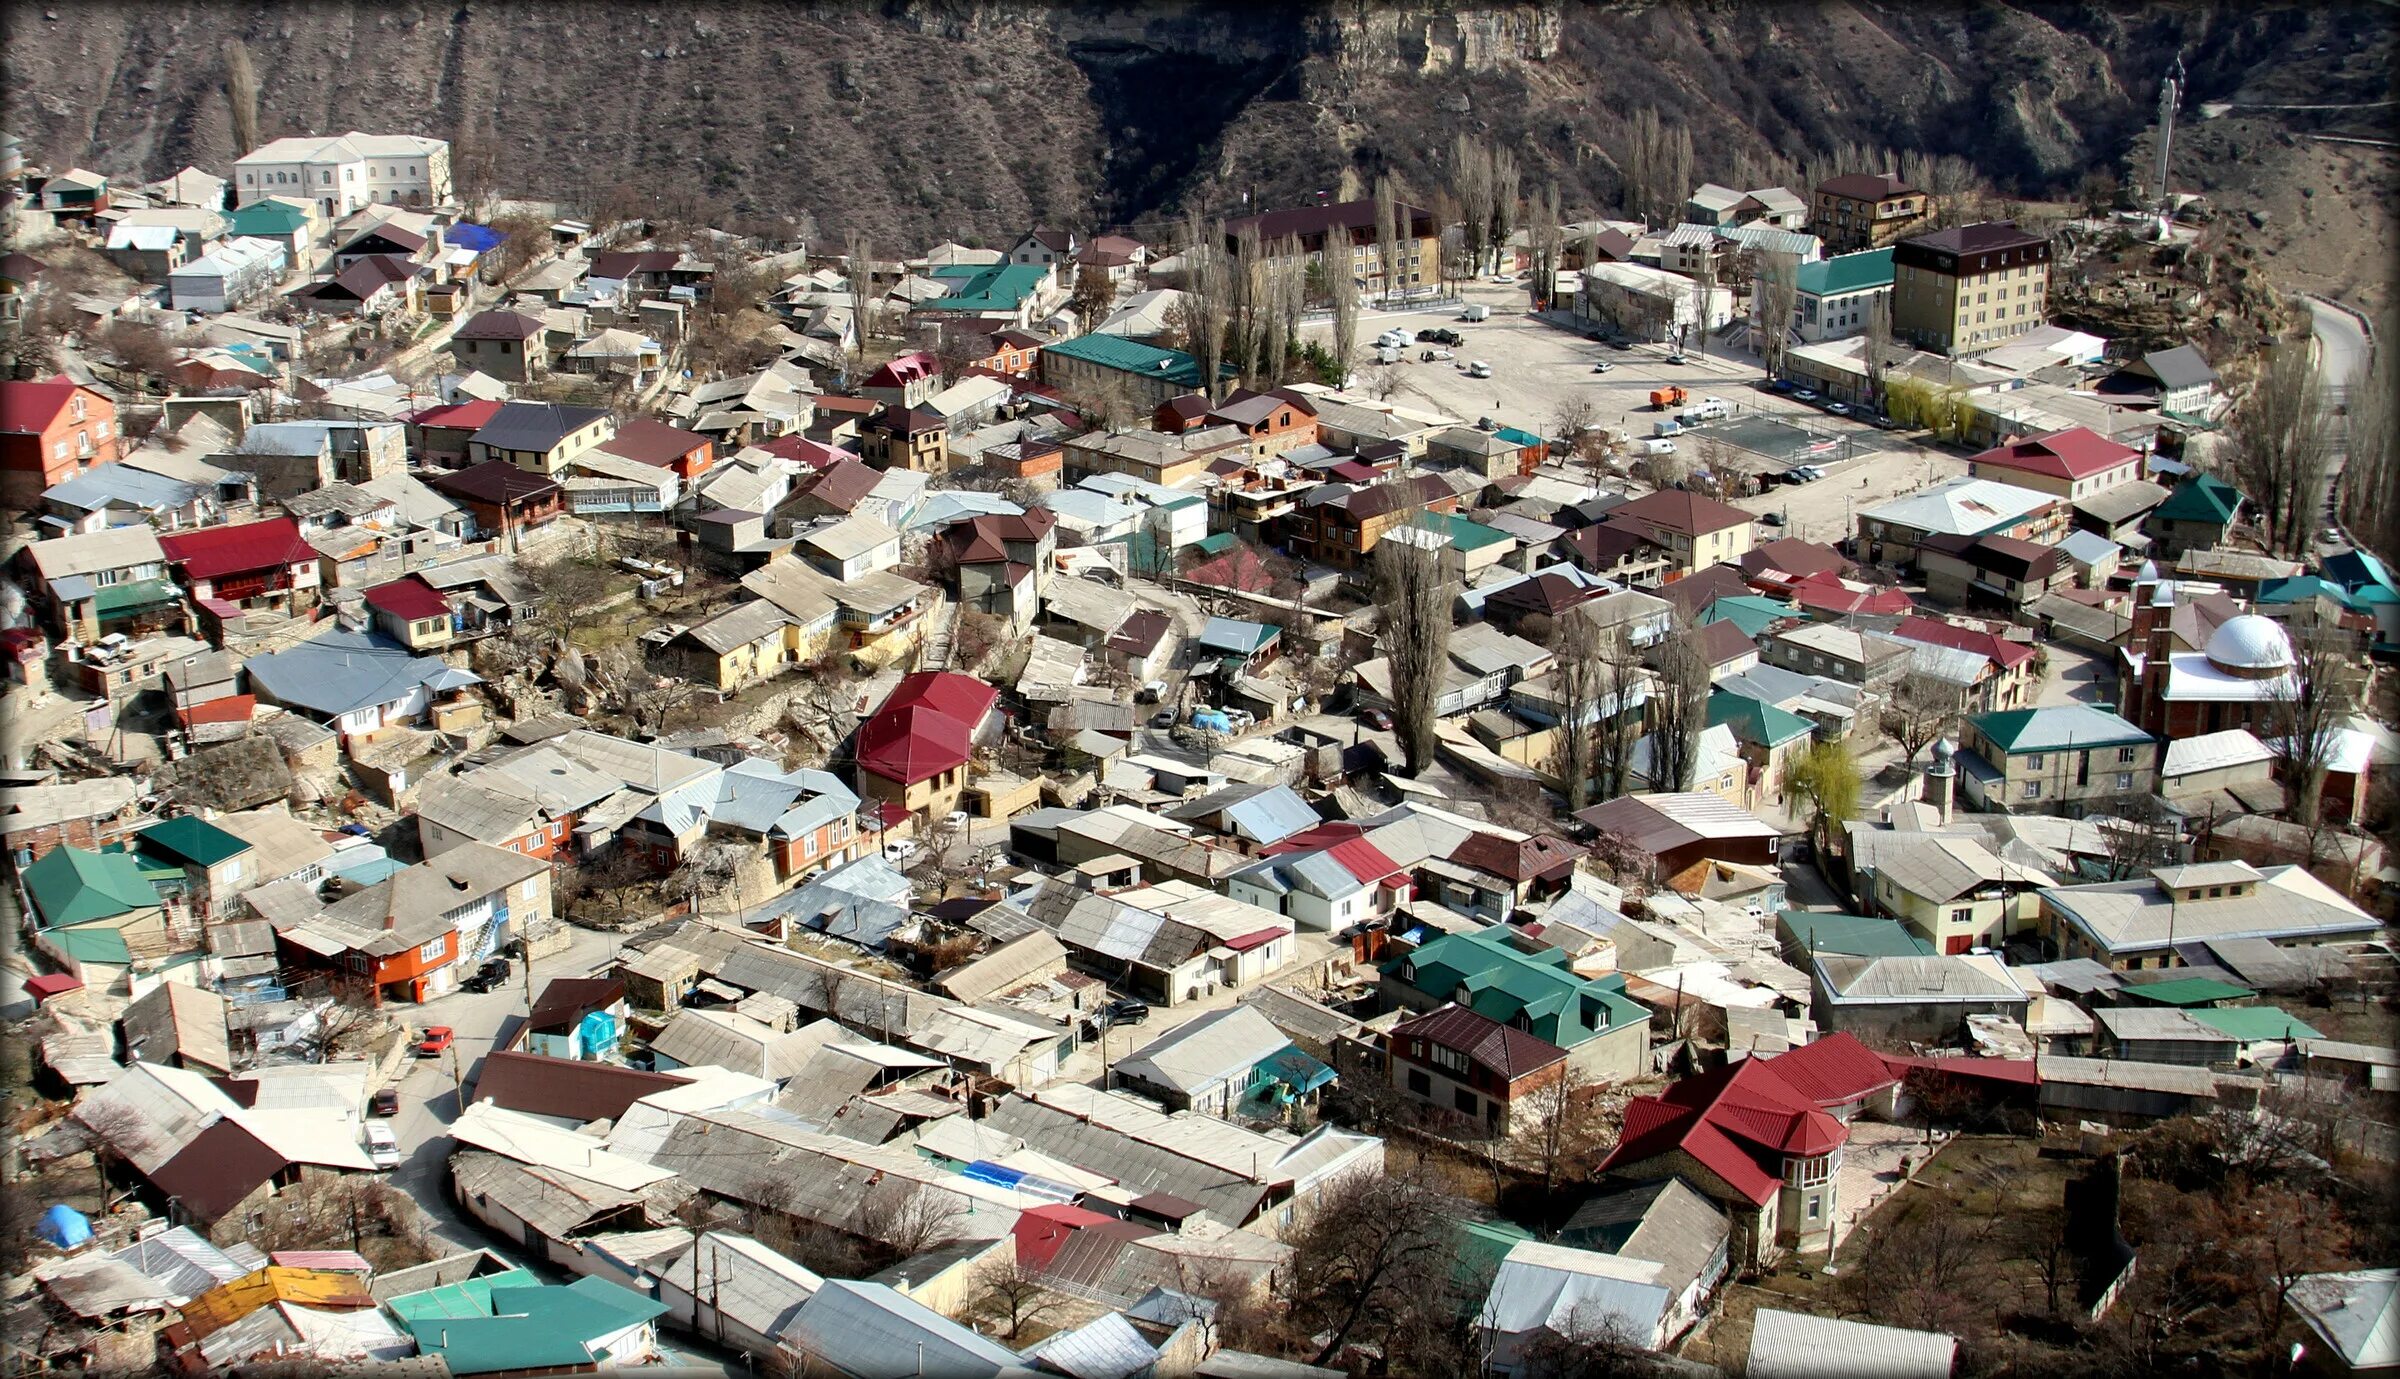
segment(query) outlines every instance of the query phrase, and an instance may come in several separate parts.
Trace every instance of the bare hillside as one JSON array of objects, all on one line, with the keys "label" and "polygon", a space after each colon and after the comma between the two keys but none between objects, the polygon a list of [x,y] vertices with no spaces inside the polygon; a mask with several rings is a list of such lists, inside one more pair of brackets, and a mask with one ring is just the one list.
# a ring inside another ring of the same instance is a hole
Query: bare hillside
[{"label": "bare hillside", "polygon": [[[620,190],[740,216],[799,217],[819,236],[861,228],[892,244],[1007,235],[1033,222],[1145,224],[1192,204],[1231,211],[1245,194],[1280,201],[1389,169],[1420,190],[1437,183],[1454,132],[1516,148],[1533,183],[1556,178],[1572,207],[1613,207],[1629,115],[1646,106],[1694,131],[1697,176],[1732,180],[1853,143],[1958,155],[2007,195],[2061,194],[2092,164],[2123,159],[2150,120],[2158,75],[2181,49],[2199,102],[2276,99],[2336,102],[2385,98],[2394,14],[2388,5],[1912,2],[1501,4],[1002,4],[971,0],[894,0],[880,6],[711,3],[671,7],[468,0],[453,7],[332,0],[273,5],[134,0],[107,6],[10,6],[6,122],[38,156],[126,174],[225,164],[233,154],[223,55],[238,38],[261,74],[263,135],[351,128],[420,130],[456,139],[461,162],[505,186],[590,204]],[[2217,178],[2283,195],[2271,147],[2253,176]]]}]

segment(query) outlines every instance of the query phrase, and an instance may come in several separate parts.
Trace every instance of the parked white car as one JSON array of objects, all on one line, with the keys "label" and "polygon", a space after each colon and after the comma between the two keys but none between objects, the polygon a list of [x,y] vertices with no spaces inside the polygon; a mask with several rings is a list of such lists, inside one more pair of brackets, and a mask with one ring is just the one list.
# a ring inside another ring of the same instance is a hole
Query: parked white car
[{"label": "parked white car", "polygon": [[912,839],[902,839],[884,844],[883,855],[888,862],[902,863],[912,858],[920,851],[918,843]]},{"label": "parked white car", "polygon": [[388,1124],[378,1121],[368,1121],[364,1128],[365,1145],[370,1159],[378,1170],[387,1170],[399,1165],[401,1158],[395,1134]]},{"label": "parked white car", "polygon": [[1482,361],[1471,361],[1467,368],[1467,376],[1476,379],[1490,379],[1493,375],[1492,367],[1488,362]]}]

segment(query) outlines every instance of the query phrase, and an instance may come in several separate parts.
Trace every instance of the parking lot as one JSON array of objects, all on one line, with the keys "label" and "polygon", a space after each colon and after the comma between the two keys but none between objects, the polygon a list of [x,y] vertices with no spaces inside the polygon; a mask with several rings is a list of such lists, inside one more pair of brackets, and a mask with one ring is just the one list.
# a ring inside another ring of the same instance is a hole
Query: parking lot
[{"label": "parking lot", "polygon": [[[1665,415],[1648,407],[1652,389],[1681,385],[1692,401],[1721,397],[1737,414],[1707,427],[1728,444],[1775,456],[1779,447],[1834,444],[1790,462],[1819,465],[1828,477],[1807,485],[1780,485],[1734,503],[1754,512],[1776,512],[1787,520],[1783,534],[1831,543],[1854,530],[1854,511],[1965,474],[1962,458],[1763,388],[1763,370],[1755,361],[1691,354],[1684,365],[1667,364],[1665,347],[1644,343],[1620,350],[1526,314],[1522,288],[1481,282],[1467,287],[1464,300],[1490,307],[1485,322],[1460,321],[1458,308],[1360,312],[1359,335],[1362,347],[1387,328],[1399,328],[1413,338],[1402,363],[1393,366],[1392,402],[1433,407],[1472,423],[1483,417],[1552,434],[1566,404],[1579,397],[1592,403],[1594,422],[1620,434],[1646,435]],[[1447,328],[1464,337],[1451,362],[1419,360],[1428,346],[1412,343],[1417,330]],[[1470,379],[1464,368],[1477,360],[1492,366],[1491,379]],[[1303,333],[1322,342],[1329,328],[1319,323]],[[1599,361],[1611,365],[1606,374],[1592,371]]]}]

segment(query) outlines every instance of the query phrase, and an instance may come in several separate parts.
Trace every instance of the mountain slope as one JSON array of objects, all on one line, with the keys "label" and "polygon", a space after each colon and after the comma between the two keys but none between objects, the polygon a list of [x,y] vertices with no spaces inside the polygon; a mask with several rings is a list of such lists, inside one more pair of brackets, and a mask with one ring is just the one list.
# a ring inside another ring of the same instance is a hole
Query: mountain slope
[{"label": "mountain slope", "polygon": [[416,130],[458,140],[458,161],[510,189],[590,203],[610,196],[766,218],[796,217],[815,235],[862,229],[890,244],[1008,235],[1032,223],[1154,223],[1187,204],[1232,211],[1245,192],[1279,202],[1388,169],[1421,191],[1439,183],[1452,134],[1462,131],[1517,149],[1530,186],[1555,178],[1572,208],[1615,205],[1626,121],[1644,105],[1693,130],[1698,176],[1730,180],[1851,143],[1960,155],[2007,193],[2061,193],[2090,165],[2118,160],[2151,119],[2157,76],[2182,47],[2197,101],[2238,100],[2263,81],[2327,102],[2377,98],[2395,21],[2387,6],[1920,3],[1814,0],[1777,4],[1375,4],[1346,0],[1274,7],[1179,0],[1141,6],[900,0],[877,7],[716,2],[670,8],[468,0],[455,6],[322,0],[276,5],[133,0],[106,6],[10,6],[6,126],[39,158],[156,176],[188,162],[221,169],[233,155],[223,53],[241,39],[261,77],[263,134],[370,129]]}]

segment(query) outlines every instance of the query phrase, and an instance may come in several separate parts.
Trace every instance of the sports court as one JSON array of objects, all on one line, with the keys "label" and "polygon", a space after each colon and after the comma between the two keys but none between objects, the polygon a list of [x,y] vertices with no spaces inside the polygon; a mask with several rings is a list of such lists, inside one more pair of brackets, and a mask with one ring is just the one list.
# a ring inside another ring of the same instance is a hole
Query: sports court
[{"label": "sports court", "polygon": [[1819,436],[1782,419],[1754,413],[1708,423],[1701,429],[1728,444],[1784,466],[1808,463],[1828,463],[1848,459],[1855,453],[1851,437],[1845,435]]}]

